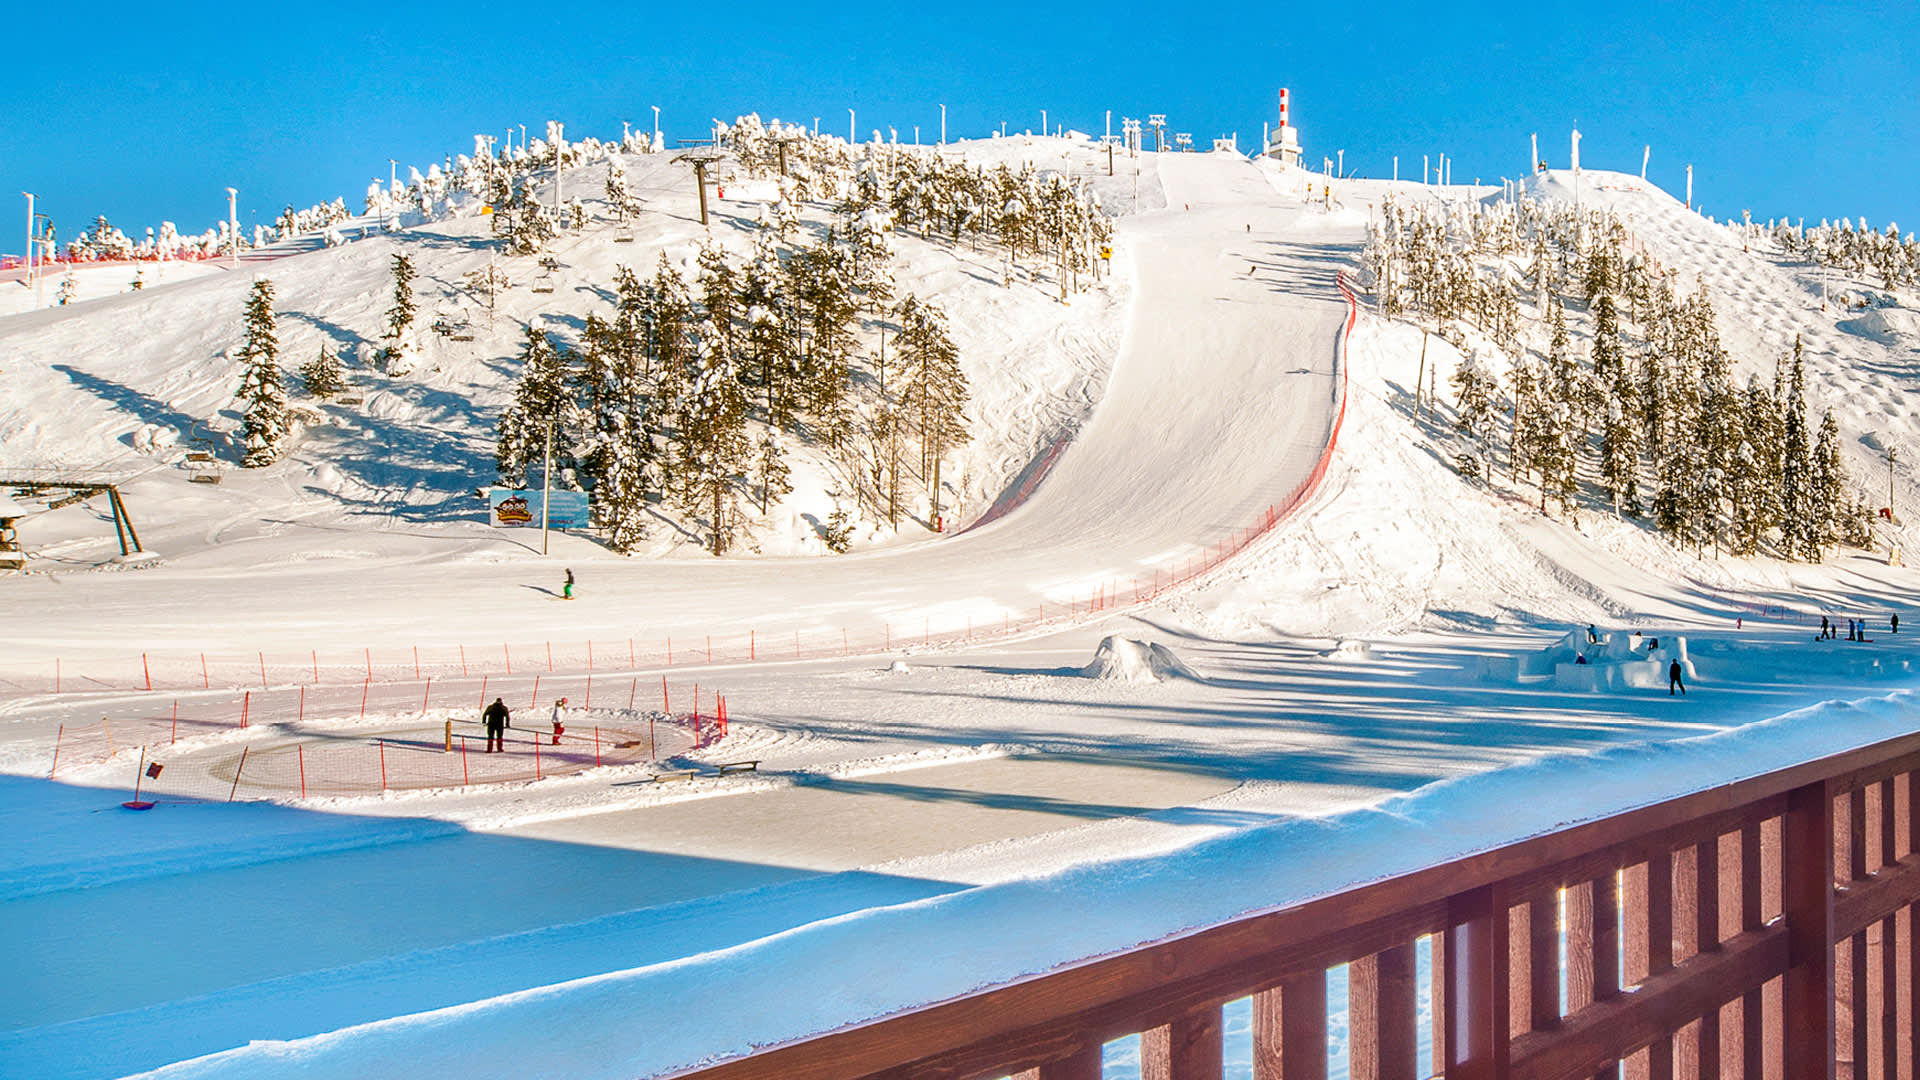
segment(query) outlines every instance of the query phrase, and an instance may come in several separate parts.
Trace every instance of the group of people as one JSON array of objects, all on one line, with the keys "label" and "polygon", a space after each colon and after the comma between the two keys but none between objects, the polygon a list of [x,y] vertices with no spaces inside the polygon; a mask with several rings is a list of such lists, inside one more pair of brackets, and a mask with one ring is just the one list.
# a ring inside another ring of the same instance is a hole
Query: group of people
[{"label": "group of people", "polygon": [[[1866,620],[1848,618],[1846,622],[1847,641],[1854,642],[1870,641],[1866,637]],[[1821,619],[1821,630],[1816,640],[1838,640],[1839,630],[1838,624],[1823,615]],[[1899,616],[1894,614],[1889,617],[1889,633],[1897,635],[1899,626]]]},{"label": "group of people", "polygon": [[[511,726],[511,711],[498,696],[483,712],[482,721],[486,734],[486,752],[504,752],[504,731]],[[563,697],[555,700],[550,717],[552,745],[559,745],[565,732],[564,719],[569,700]]]}]

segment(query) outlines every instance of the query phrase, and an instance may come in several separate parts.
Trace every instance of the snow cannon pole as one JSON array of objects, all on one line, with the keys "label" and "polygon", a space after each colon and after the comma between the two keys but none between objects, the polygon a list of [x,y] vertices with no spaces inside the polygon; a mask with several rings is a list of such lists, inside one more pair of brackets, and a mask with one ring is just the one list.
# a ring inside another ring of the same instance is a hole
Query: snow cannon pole
[{"label": "snow cannon pole", "polygon": [[251,694],[250,690],[243,693],[242,707],[239,727],[244,728],[249,727],[250,698]]},{"label": "snow cannon pole", "polygon": [[149,692],[153,690],[149,662],[147,653],[142,652],[142,663],[145,688]]}]

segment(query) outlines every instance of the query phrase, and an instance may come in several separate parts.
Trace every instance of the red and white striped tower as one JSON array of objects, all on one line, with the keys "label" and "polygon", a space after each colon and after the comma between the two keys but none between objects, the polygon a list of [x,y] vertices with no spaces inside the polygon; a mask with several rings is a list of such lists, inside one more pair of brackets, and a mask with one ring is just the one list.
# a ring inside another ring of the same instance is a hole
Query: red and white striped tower
[{"label": "red and white striped tower", "polygon": [[1301,151],[1298,139],[1298,130],[1291,124],[1290,99],[1290,89],[1282,87],[1279,92],[1279,126],[1272,131],[1266,151],[1268,156],[1278,159],[1285,165],[1292,166],[1298,163]]}]

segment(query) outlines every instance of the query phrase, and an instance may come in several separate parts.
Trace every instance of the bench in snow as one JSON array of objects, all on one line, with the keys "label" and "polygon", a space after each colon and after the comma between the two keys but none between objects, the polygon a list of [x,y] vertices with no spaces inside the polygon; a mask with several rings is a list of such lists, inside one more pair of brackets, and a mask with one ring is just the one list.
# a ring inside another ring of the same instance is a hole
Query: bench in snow
[{"label": "bench in snow", "polygon": [[760,762],[756,760],[741,761],[717,764],[718,775],[723,776],[733,772],[756,771]]}]

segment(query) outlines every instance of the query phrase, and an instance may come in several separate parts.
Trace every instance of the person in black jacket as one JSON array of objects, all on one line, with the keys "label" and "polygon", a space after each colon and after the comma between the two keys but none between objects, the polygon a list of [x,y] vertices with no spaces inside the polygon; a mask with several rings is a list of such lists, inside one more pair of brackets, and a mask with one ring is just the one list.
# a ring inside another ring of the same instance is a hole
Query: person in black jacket
[{"label": "person in black jacket", "polygon": [[1682,680],[1683,669],[1680,661],[1676,658],[1669,663],[1670,696],[1674,695],[1676,688],[1681,696],[1685,696],[1686,691]]},{"label": "person in black jacket", "polygon": [[510,712],[499,697],[482,713],[487,737],[486,752],[504,752],[504,730],[510,720]]}]

